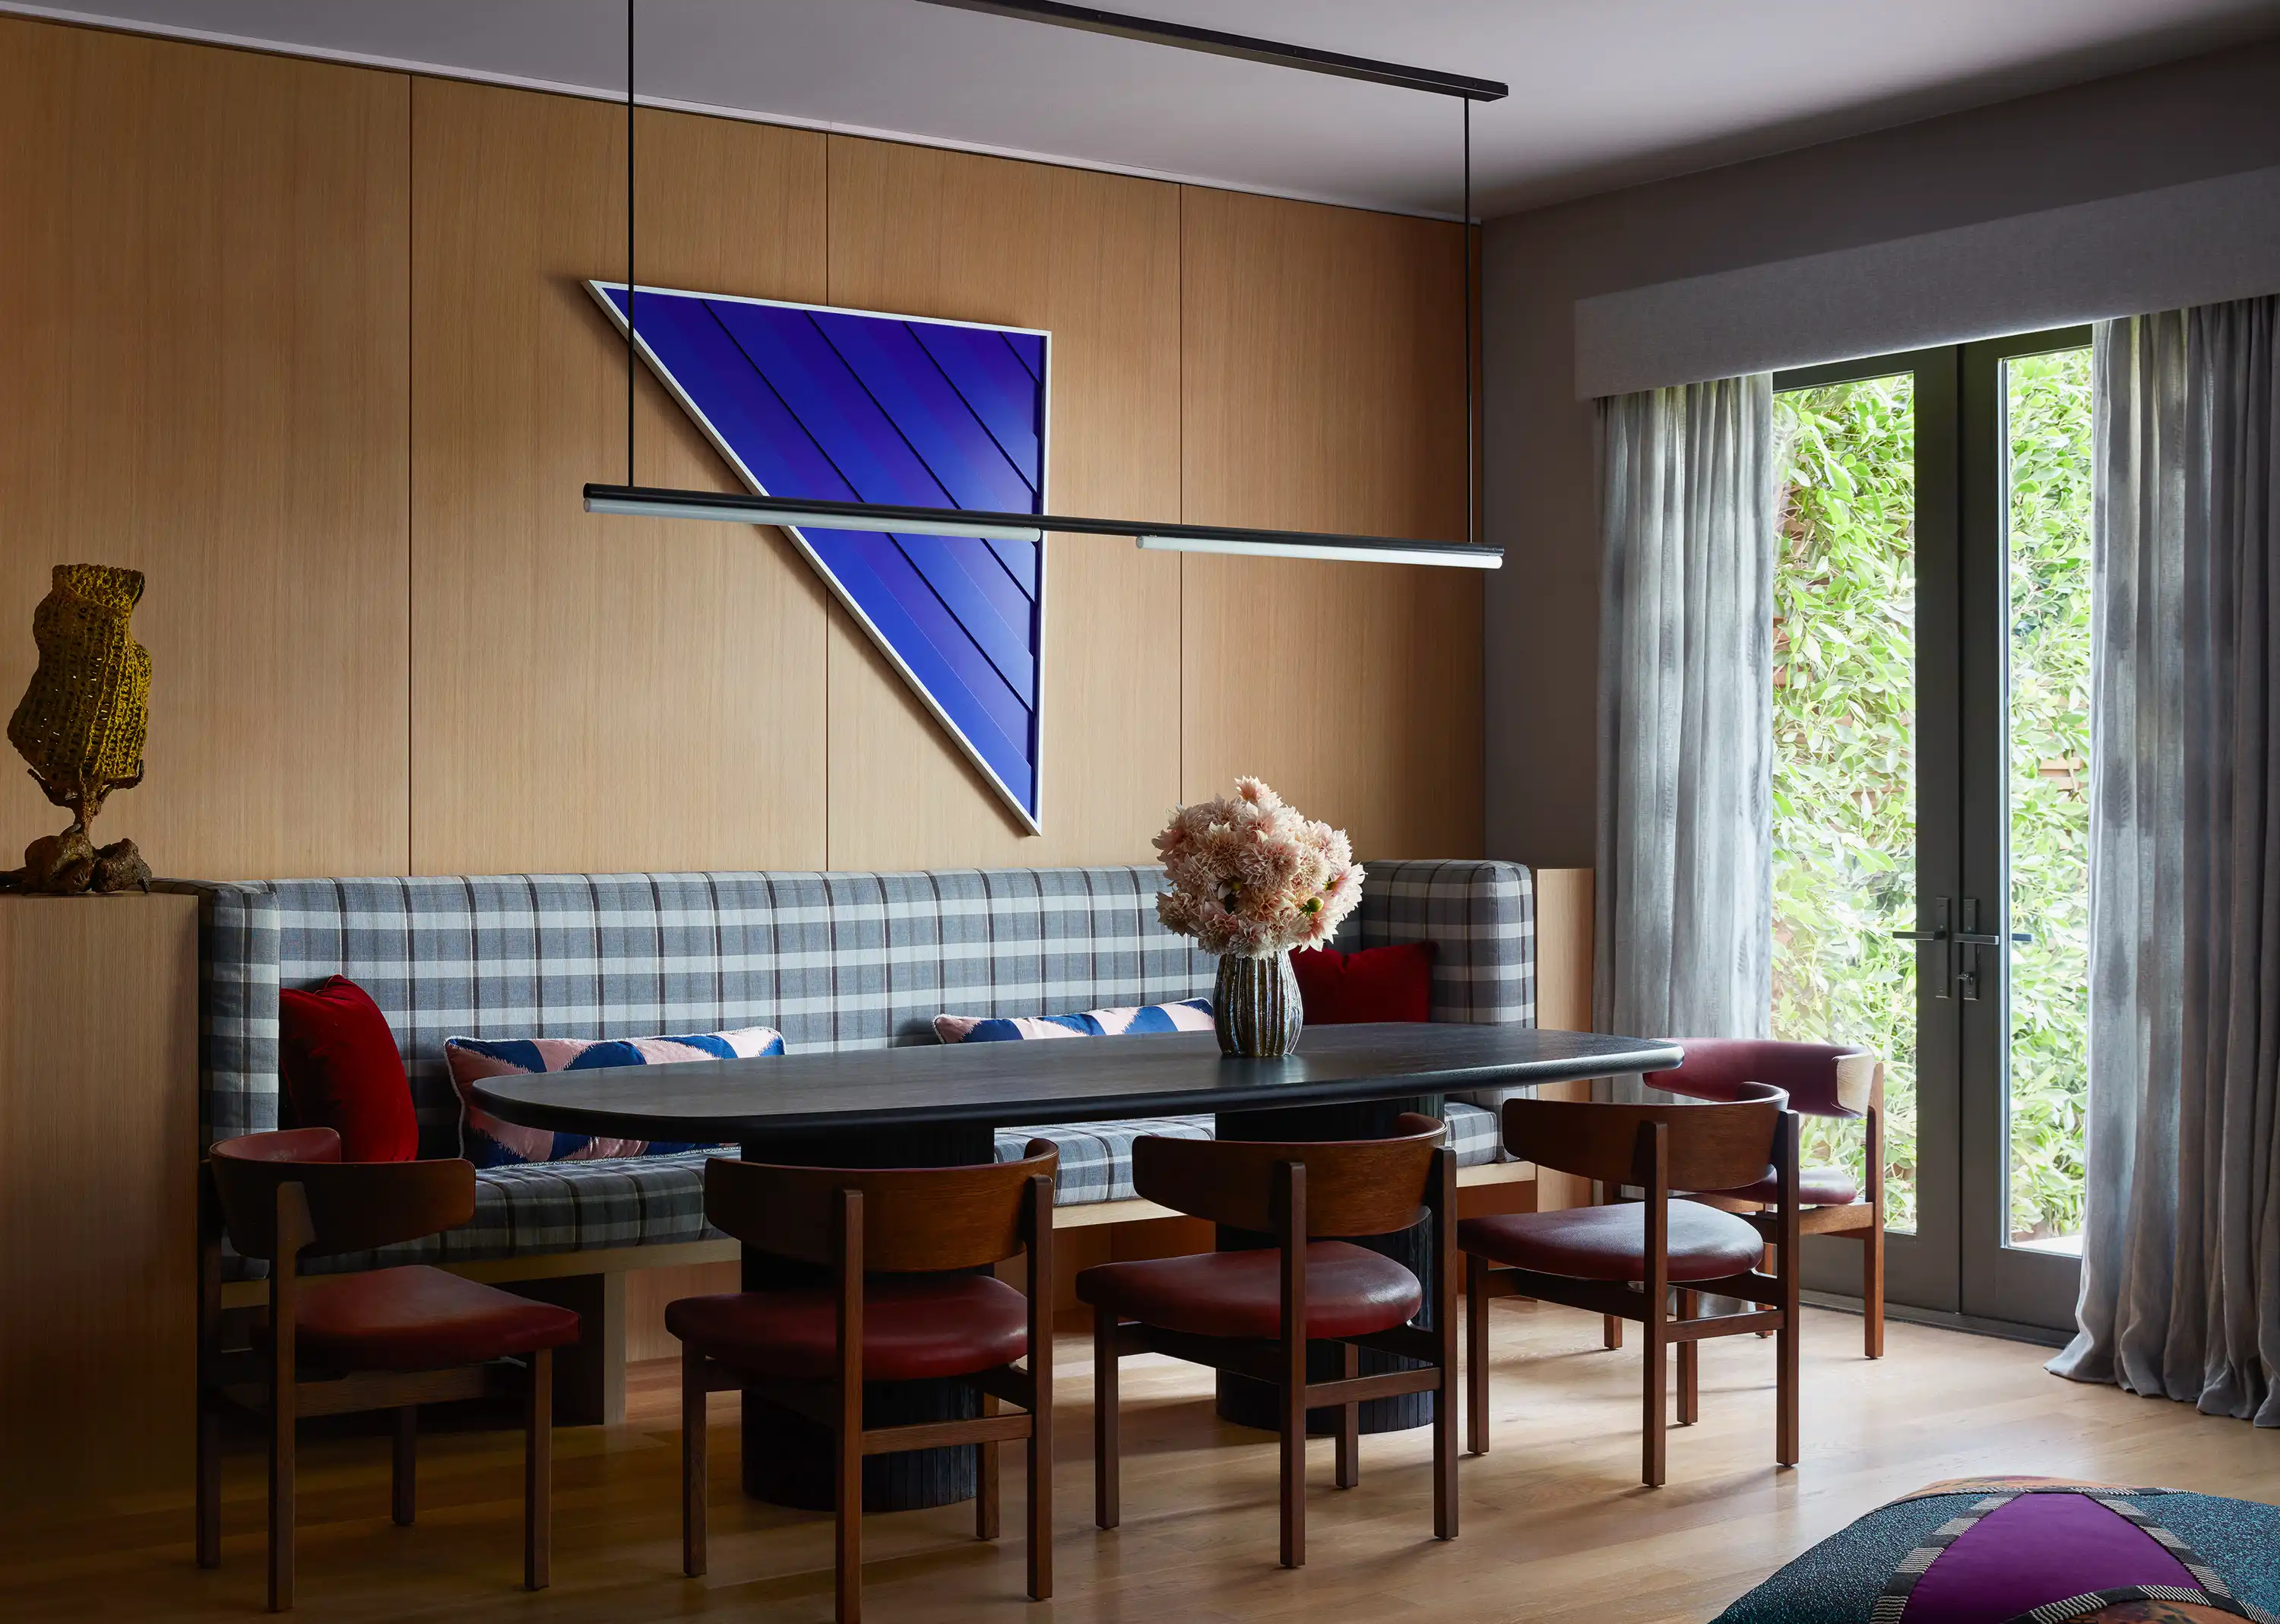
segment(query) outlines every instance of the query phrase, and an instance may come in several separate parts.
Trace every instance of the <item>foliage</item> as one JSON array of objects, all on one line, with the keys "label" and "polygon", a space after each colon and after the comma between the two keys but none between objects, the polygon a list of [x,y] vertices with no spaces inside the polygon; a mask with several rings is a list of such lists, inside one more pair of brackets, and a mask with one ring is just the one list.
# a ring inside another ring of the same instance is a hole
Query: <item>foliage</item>
[{"label": "foliage", "polygon": [[[1890,934],[1916,925],[1914,769],[1914,510],[1912,378],[1905,374],[1783,393],[1775,404],[1784,489],[1775,582],[1774,1032],[1779,1036],[1862,1043],[1887,1062],[1887,1217],[1896,1228],[1914,1227],[1916,1194],[1916,949]],[[2010,1202],[2013,1238],[2075,1235],[2080,1228],[2086,1072],[2090,412],[2087,352],[2075,350],[2007,363],[2011,623],[2010,783],[2013,927],[2035,933],[2013,959]],[[1811,1122],[1806,1156],[1863,1172],[1861,1135],[1829,1122]]]},{"label": "foliage", "polygon": [[[1893,1227],[1914,1228],[1916,1183],[1915,951],[1890,934],[1914,924],[1914,450],[1912,375],[1902,374],[1781,394],[1775,399],[1784,489],[1775,568],[1773,1029],[1777,1037],[1860,1043],[1882,1055],[1886,1066],[1886,1207]],[[1807,1119],[1806,1160],[1863,1171],[1861,1135],[1823,1119]]]},{"label": "foliage", "polygon": [[2034,942],[2012,950],[2008,1213],[2014,1239],[2077,1235],[2081,1231],[2088,1062],[2089,797],[2087,793],[2091,637],[2089,528],[2091,488],[2091,419],[2089,351],[2077,350],[2011,360],[2007,366],[2009,481],[2011,928],[2033,934]]}]

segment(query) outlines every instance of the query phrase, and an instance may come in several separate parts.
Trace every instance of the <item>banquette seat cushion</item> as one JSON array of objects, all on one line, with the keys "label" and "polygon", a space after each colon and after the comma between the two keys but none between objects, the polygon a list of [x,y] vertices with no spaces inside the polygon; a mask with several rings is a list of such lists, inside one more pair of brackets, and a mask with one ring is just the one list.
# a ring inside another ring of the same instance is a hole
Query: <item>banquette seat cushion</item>
[{"label": "banquette seat cushion", "polygon": [[[931,1017],[947,1009],[1007,1018],[1058,1010],[1146,1006],[1208,997],[1214,962],[1156,921],[1157,866],[1046,869],[383,877],[202,883],[201,1125],[204,1143],[278,1125],[278,992],[345,974],[369,992],[400,1045],[425,1156],[457,1154],[460,1106],[443,1057],[446,1037],[518,1038],[543,1034],[616,1038],[775,1027],[791,1054],[935,1041]],[[312,1267],[350,1269],[667,1243],[705,1237],[703,1152],[482,1168],[471,1223],[385,1252],[312,1260]],[[1510,864],[1472,860],[1375,862],[1352,928],[1359,945],[1434,941],[1431,1014],[1436,1020],[1534,1023],[1534,913],[1529,871]],[[1063,1204],[1129,1197],[1129,1143],[1143,1131],[1208,1135],[1208,1120],[1007,1128],[997,1138],[1001,1158],[1038,1134],[1061,1148]],[[1497,1158],[1494,1116],[1454,1101],[1451,1115],[1460,1160]]]}]

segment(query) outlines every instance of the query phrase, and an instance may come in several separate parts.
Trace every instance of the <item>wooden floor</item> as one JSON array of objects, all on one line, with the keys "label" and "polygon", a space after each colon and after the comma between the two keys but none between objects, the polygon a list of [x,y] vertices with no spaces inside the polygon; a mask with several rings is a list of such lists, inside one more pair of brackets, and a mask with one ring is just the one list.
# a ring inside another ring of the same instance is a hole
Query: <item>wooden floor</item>
[{"label": "wooden floor", "polygon": [[[1267,1437],[1213,1419],[1207,1374],[1150,1357],[1126,1364],[1124,1526],[1106,1534],[1090,1525],[1089,1340],[1062,1338],[1056,1599],[1026,1605],[1019,1539],[974,1543],[966,1506],[868,1519],[867,1616],[874,1620],[1099,1620],[1127,1624],[1213,1624],[1219,1620],[1707,1620],[1764,1574],[1866,1509],[1933,1479],[1990,1471],[2080,1475],[2280,1501],[2280,1438],[2242,1423],[2045,1374],[2046,1350],[1898,1324],[1883,1363],[1860,1358],[1858,1319],[1809,1310],[1804,1365],[1804,1463],[1793,1472],[1772,1466],[1771,1345],[1746,1336],[1706,1345],[1701,1424],[1672,1433],[1668,1488],[1649,1492],[1637,1483],[1637,1353],[1601,1351],[1596,1318],[1529,1304],[1496,1303],[1496,1448],[1462,1466],[1462,1537],[1444,1545],[1430,1539],[1427,1434],[1365,1439],[1360,1488],[1331,1489],[1328,1441],[1312,1446],[1309,1566],[1293,1574],[1275,1565],[1275,1452]],[[520,1441],[463,1416],[425,1436],[419,1526],[396,1528],[387,1518],[387,1444],[379,1434],[308,1428],[302,1459],[301,1616],[330,1620],[826,1620],[830,1614],[828,1522],[746,1502],[734,1489],[733,1397],[716,1398],[712,1575],[694,1582],[678,1574],[675,1367],[638,1366],[629,1423],[559,1435],[555,1587],[539,1597],[519,1590]],[[186,1505],[122,1505],[101,1527],[14,1528],[0,1535],[0,1590],[9,1620],[218,1619],[255,1614],[261,1608],[261,1455],[250,1437],[233,1447],[224,1567],[204,1574],[192,1565]],[[1020,1528],[1021,1474],[1008,1470],[1005,1528]]]}]

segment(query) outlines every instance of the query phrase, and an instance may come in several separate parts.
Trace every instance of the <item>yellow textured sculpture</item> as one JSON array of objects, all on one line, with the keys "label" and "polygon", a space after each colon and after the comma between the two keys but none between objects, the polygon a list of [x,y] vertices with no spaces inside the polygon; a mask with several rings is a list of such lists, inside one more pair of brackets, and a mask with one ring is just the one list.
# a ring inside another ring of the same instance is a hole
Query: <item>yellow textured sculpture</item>
[{"label": "yellow textured sculpture", "polygon": [[117,889],[150,877],[129,841],[96,851],[86,832],[112,789],[134,787],[142,779],[150,672],[150,655],[130,635],[129,620],[145,584],[140,572],[93,565],[55,566],[50,592],[35,611],[33,629],[40,658],[33,679],[9,724],[8,734],[50,801],[72,812],[73,822],[62,835],[35,842],[16,880],[26,889],[49,890]]}]

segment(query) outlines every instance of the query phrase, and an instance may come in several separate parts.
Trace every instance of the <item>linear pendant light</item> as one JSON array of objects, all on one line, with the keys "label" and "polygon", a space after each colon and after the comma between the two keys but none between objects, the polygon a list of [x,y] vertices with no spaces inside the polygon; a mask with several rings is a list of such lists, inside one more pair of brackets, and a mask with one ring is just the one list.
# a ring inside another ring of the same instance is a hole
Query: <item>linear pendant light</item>
[{"label": "linear pendant light", "polygon": [[1500,569],[1504,550],[1478,543],[1472,339],[1471,169],[1470,111],[1473,102],[1502,99],[1509,91],[1502,83],[1044,0],[921,0],[932,4],[1452,96],[1462,105],[1464,379],[1467,542],[1452,543],[1363,535],[977,511],[643,487],[635,479],[634,400],[636,353],[635,322],[635,0],[627,0],[627,480],[621,486],[589,481],[583,489],[585,511],[599,514],[774,525],[796,528],[970,536],[1036,543],[1047,533],[1133,536],[1140,549],[1304,559]]}]

